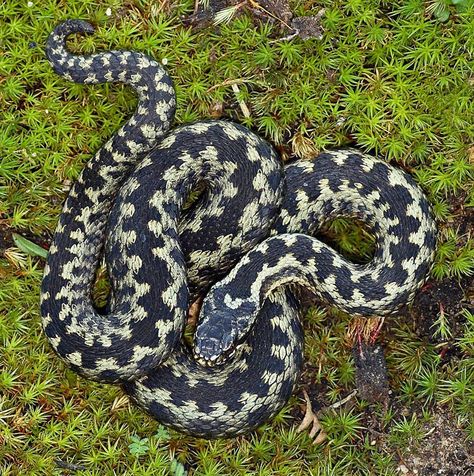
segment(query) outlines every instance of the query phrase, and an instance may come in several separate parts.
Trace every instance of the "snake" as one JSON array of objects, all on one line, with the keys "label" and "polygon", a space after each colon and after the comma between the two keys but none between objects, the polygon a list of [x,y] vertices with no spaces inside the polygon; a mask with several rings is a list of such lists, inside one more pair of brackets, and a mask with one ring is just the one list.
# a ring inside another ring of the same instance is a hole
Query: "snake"
[{"label": "snake", "polygon": [[[74,33],[91,34],[94,26],[82,20],[65,20],[54,29],[46,42],[46,55],[54,71],[67,80],[80,84],[122,83],[131,87],[139,97],[134,113],[90,159],[68,192],[49,250],[41,286],[40,303],[43,330],[54,351],[79,375],[101,382],[121,385],[130,398],[158,421],[190,435],[208,438],[231,437],[253,430],[272,418],[288,401],[296,385],[304,359],[304,333],[297,289],[308,288],[329,304],[354,316],[392,315],[409,302],[429,274],[436,245],[436,225],[428,199],[412,177],[402,169],[352,147],[324,151],[309,160],[296,160],[285,165],[272,146],[257,134],[239,124],[224,120],[207,120],[171,127],[177,104],[172,80],[161,64],[141,52],[112,50],[86,55],[71,53],[65,40]],[[325,222],[338,217],[358,218],[366,225],[375,238],[375,250],[369,262],[361,264],[349,260],[316,236]],[[105,261],[111,287],[106,307],[95,305],[93,290],[99,266]],[[204,298],[192,344],[183,337],[191,302]],[[190,206],[186,206],[197,189],[202,191]]]}]

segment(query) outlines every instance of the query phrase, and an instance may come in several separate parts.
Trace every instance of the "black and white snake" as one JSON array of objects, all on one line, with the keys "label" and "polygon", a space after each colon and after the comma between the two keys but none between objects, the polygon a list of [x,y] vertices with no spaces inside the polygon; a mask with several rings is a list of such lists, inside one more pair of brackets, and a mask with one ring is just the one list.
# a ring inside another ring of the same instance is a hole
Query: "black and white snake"
[{"label": "black and white snake", "polygon": [[[353,149],[324,152],[310,161],[300,161],[284,167],[269,144],[242,126],[224,121],[199,122],[169,131],[176,106],[172,82],[160,64],[139,52],[113,51],[87,56],[73,55],[66,50],[66,37],[74,32],[91,33],[94,29],[86,22],[71,19],[58,26],[48,38],[46,54],[55,71],[68,80],[80,83],[122,82],[135,89],[140,99],[135,113],[95,155],[74,184],[65,203],[49,253],[41,291],[41,308],[44,330],[54,349],[72,368],[87,377],[104,382],[121,383],[130,396],[158,420],[190,434],[211,437],[238,435],[258,426],[277,412],[291,395],[302,361],[303,336],[296,302],[288,285],[308,286],[328,302],[351,314],[364,316],[390,314],[409,301],[430,270],[435,244],[435,225],[425,196],[407,173]],[[376,250],[372,260],[366,265],[350,263],[330,247],[312,237],[326,220],[340,215],[361,218],[376,236]],[[95,309],[91,294],[103,248],[112,286],[106,314]],[[182,338],[190,302],[207,293],[191,351]],[[183,205],[198,183],[206,187],[195,206],[183,212]]]}]

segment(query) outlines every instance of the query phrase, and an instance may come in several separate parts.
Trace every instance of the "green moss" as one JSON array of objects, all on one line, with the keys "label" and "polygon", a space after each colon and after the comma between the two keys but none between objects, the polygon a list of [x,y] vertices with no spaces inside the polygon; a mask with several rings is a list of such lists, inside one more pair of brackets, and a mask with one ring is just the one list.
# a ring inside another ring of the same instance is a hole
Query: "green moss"
[{"label": "green moss", "polygon": [[[19,233],[42,242],[53,230],[69,186],[95,150],[127,119],[137,102],[131,91],[118,85],[75,86],[54,74],[42,53],[47,35],[61,19],[84,18],[99,26],[95,36],[72,38],[69,47],[78,52],[126,48],[139,50],[166,61],[178,94],[177,124],[214,116],[221,106],[223,116],[247,125],[287,152],[305,157],[319,149],[350,144],[380,155],[412,172],[429,196],[442,230],[433,274],[435,278],[464,276],[474,273],[474,243],[461,215],[473,206],[473,173],[474,116],[473,85],[474,16],[472,8],[461,12],[446,2],[449,16],[438,17],[419,0],[398,2],[350,0],[292,2],[297,15],[312,15],[324,6],[324,39],[281,41],[275,25],[254,23],[249,15],[239,16],[229,23],[197,31],[183,25],[181,16],[191,14],[194,1],[170,2],[179,6],[167,11],[164,2],[74,1],[66,2],[5,0],[0,6],[0,234]],[[91,383],[68,371],[50,349],[41,331],[38,300],[43,261],[11,249],[8,258],[0,258],[0,472],[4,475],[70,474],[124,474],[182,474],[185,468],[193,475],[396,474],[397,451],[420,441],[420,420],[375,408],[377,418],[385,424],[385,448],[370,443],[364,418],[366,403],[357,401],[352,409],[329,411],[322,420],[329,441],[316,447],[305,434],[296,434],[293,413],[300,402],[294,397],[276,419],[251,435],[228,441],[207,442],[166,431],[123,398],[119,388]],[[408,405],[422,401],[429,412],[435,402],[453,410],[473,438],[474,322],[469,314],[464,335],[455,345],[462,358],[441,366],[437,347],[420,340],[409,326],[399,325],[394,335],[388,336],[388,366],[396,401]],[[313,311],[307,316],[306,356],[313,370],[311,380],[324,389],[319,398],[325,405],[338,401],[354,387],[354,371],[350,351],[344,339],[349,318],[337,312]],[[344,253],[370,255],[371,243],[364,230],[343,220],[333,222],[326,231]],[[245,101],[252,115],[245,118],[237,101]],[[230,84],[238,84],[239,94],[234,93]]]}]

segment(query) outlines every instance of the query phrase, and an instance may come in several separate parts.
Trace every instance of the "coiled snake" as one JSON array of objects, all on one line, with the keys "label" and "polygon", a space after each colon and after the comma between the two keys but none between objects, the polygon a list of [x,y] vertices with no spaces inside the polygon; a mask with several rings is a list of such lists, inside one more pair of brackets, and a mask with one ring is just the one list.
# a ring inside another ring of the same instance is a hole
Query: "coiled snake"
[{"label": "coiled snake", "polygon": [[[158,420],[187,433],[208,437],[231,436],[252,430],[276,413],[291,395],[302,361],[303,336],[296,302],[289,285],[308,286],[327,301],[354,315],[391,314],[408,301],[429,272],[435,245],[435,226],[426,197],[406,173],[356,150],[345,149],[322,153],[310,161],[300,161],[283,167],[269,144],[242,126],[224,121],[198,122],[169,131],[176,106],[172,82],[160,64],[139,52],[113,51],[87,56],[73,55],[66,50],[66,37],[74,32],[91,33],[94,29],[86,22],[71,19],[58,26],[48,38],[46,54],[56,73],[76,83],[119,82],[129,84],[140,97],[135,113],[93,157],[74,184],[65,203],[49,253],[41,291],[41,310],[44,330],[55,351],[78,373],[99,381],[122,384],[127,393]],[[324,221],[340,215],[361,218],[376,236],[376,250],[372,260],[364,265],[351,263],[313,236]],[[112,287],[106,313],[97,311],[90,294],[103,248]],[[194,354],[182,340],[189,303],[207,293],[194,341]],[[205,190],[195,206],[183,212],[183,204],[197,184],[205,184]]]}]

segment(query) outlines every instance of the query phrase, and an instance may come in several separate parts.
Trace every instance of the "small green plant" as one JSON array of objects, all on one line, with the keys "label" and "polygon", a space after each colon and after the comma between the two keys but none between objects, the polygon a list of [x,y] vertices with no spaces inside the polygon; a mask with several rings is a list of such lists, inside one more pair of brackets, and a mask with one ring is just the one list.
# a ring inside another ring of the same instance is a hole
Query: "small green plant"
[{"label": "small green plant", "polygon": [[432,366],[426,368],[422,368],[417,376],[415,381],[416,387],[415,393],[420,402],[423,402],[424,405],[428,405],[435,400],[437,391],[439,387],[439,372],[435,365],[430,365]]},{"label": "small green plant", "polygon": [[173,459],[170,466],[170,472],[171,472],[173,476],[186,476],[187,473],[184,466],[179,462],[177,460]]},{"label": "small green plant", "polygon": [[462,310],[462,314],[465,319],[465,327],[464,332],[458,339],[457,343],[459,347],[464,354],[466,358],[474,358],[474,314],[467,309]]},{"label": "small green plant", "polygon": [[150,448],[149,447],[149,439],[147,438],[141,438],[137,436],[133,435],[130,438],[131,442],[128,447],[131,454],[138,457],[147,454]]},{"label": "small green plant", "polygon": [[441,339],[445,341],[450,339],[452,335],[452,332],[449,325],[449,322],[445,313],[443,305],[440,302],[440,310],[437,318],[431,327],[434,331],[432,336],[437,336]]},{"label": "small green plant", "polygon": [[164,441],[166,442],[170,440],[171,436],[167,428],[161,425],[159,426],[158,426],[157,430],[154,436],[158,441]]},{"label": "small green plant", "polygon": [[410,445],[420,443],[422,439],[425,435],[425,431],[423,429],[423,424],[415,413],[413,413],[410,418],[404,416],[390,428],[390,438],[391,442],[395,443],[401,448],[406,448]]},{"label": "small green plant", "polygon": [[449,19],[451,14],[450,7],[452,7],[456,13],[462,13],[467,12],[474,3],[472,0],[436,0],[431,3],[427,9],[428,12],[441,22],[447,22]]},{"label": "small green plant", "polygon": [[436,258],[433,270],[433,275],[439,279],[447,277],[455,277],[459,278],[463,276],[469,276],[474,274],[474,241],[472,238],[464,239],[464,237],[459,236],[455,229],[448,229],[443,231],[436,252]]}]

